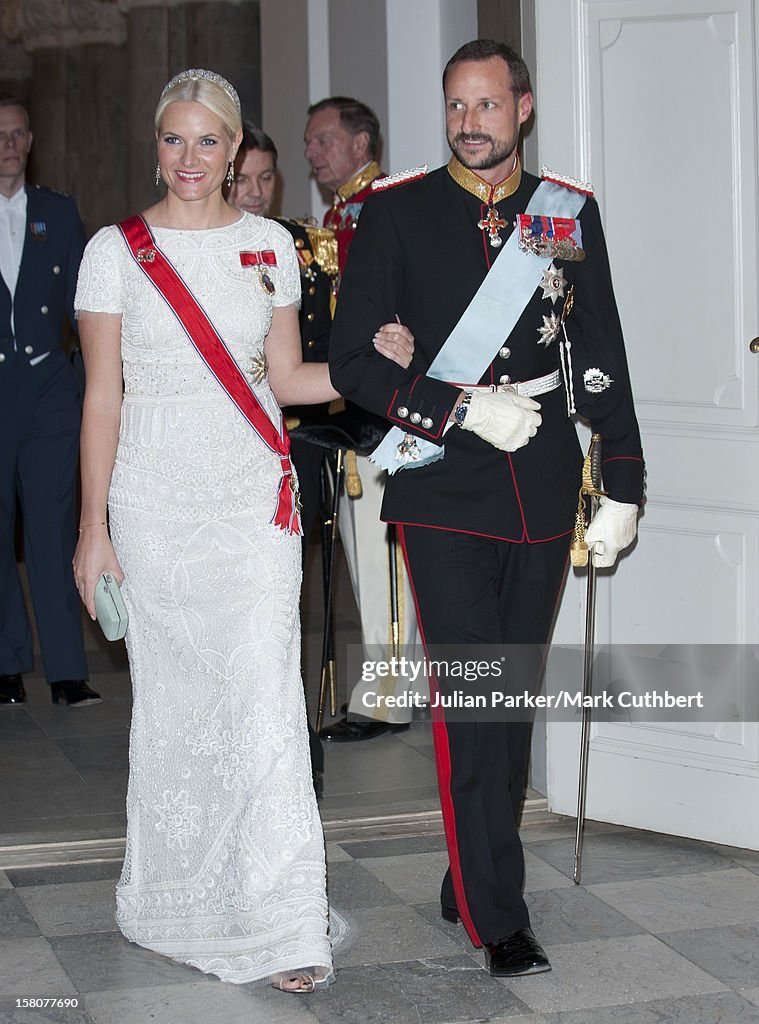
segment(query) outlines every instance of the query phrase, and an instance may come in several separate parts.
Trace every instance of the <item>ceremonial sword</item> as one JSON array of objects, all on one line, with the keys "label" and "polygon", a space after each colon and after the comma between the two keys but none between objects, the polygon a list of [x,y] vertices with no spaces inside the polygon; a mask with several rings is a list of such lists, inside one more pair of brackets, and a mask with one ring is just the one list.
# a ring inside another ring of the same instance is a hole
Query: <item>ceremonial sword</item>
[{"label": "ceremonial sword", "polygon": [[585,541],[586,519],[586,503],[590,506],[589,522],[597,512],[599,499],[606,492],[600,491],[601,475],[600,469],[601,451],[601,436],[593,433],[588,451],[583,463],[582,480],[579,494],[574,533],[570,554],[572,565],[576,567],[587,566],[584,650],[583,659],[583,698],[578,790],[578,799],[574,855],[573,879],[575,884],[580,884],[585,821],[591,717],[595,619],[595,570],[591,553]]}]

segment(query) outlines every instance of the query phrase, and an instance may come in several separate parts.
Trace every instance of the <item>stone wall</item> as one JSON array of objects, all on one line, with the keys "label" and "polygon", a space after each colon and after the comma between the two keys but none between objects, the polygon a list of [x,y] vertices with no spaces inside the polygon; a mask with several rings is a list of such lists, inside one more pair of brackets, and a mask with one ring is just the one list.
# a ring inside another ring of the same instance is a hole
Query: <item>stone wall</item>
[{"label": "stone wall", "polygon": [[29,102],[34,138],[28,179],[67,191],[75,197],[89,232],[152,204],[159,194],[154,184],[156,158],[152,115],[163,85],[174,73],[191,66],[210,67],[231,80],[239,91],[246,116],[260,121],[261,103],[260,17],[258,0],[206,0],[197,4],[166,0],[163,4],[134,0],[105,3],[100,0],[4,0],[2,26],[0,88]]}]

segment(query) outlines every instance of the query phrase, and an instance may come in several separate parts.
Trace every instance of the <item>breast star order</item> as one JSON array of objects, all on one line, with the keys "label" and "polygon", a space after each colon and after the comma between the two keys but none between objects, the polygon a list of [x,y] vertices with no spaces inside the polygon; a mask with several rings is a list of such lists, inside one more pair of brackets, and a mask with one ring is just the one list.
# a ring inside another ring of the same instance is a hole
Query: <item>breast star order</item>
[{"label": "breast star order", "polygon": [[561,326],[561,321],[554,311],[548,316],[543,316],[543,326],[537,330],[540,335],[538,344],[542,344],[548,347],[553,340],[557,337]]},{"label": "breast star order", "polygon": [[543,278],[539,285],[543,291],[543,299],[550,299],[553,305],[558,297],[564,298],[564,292],[567,283],[564,276],[563,268],[556,268],[552,262],[549,267],[543,271]]}]

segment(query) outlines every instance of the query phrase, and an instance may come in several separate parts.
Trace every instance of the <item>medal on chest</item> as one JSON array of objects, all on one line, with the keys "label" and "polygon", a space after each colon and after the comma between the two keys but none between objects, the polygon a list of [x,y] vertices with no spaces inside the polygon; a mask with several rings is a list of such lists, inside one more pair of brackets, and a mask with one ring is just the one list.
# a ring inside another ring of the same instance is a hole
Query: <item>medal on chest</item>
[{"label": "medal on chest", "polygon": [[274,295],[277,290],[268,269],[277,265],[276,254],[273,250],[261,250],[263,251],[245,252],[240,252],[240,262],[243,267],[253,266],[257,269],[262,288],[270,295]]},{"label": "medal on chest", "polygon": [[488,209],[487,215],[483,216],[478,222],[477,226],[482,231],[487,231],[489,236],[489,242],[492,248],[498,248],[502,245],[503,241],[500,235],[500,229],[506,227],[506,221],[500,217],[496,208],[491,205]]}]

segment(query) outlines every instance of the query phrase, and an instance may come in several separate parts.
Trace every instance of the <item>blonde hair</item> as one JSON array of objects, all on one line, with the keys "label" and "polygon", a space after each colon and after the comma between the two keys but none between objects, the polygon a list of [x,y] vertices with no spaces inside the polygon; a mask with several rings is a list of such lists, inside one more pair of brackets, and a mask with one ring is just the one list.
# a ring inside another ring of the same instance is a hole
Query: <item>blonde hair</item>
[{"label": "blonde hair", "polygon": [[183,73],[171,80],[163,90],[155,112],[154,122],[156,133],[160,132],[162,118],[168,106],[175,102],[199,102],[222,120],[230,139],[242,131],[242,122],[239,101],[233,87],[222,78],[214,73],[194,69]]}]

